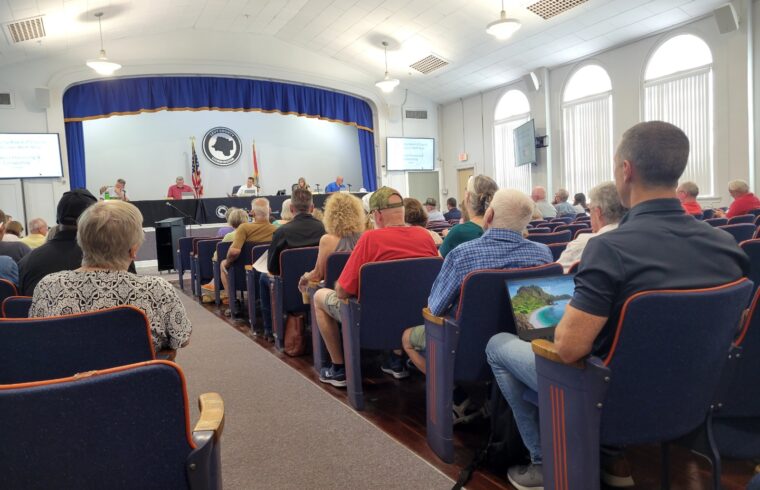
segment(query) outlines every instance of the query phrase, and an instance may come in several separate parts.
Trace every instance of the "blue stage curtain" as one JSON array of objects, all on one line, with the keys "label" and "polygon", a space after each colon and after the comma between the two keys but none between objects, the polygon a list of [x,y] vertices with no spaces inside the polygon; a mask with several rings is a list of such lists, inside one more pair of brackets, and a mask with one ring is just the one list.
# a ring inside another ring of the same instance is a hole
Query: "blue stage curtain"
[{"label": "blue stage curtain", "polygon": [[82,188],[86,188],[85,158],[84,149],[83,127],[81,122],[66,122],[65,126],[70,188],[73,189]]},{"label": "blue stage curtain", "polygon": [[318,88],[276,82],[233,78],[209,77],[147,77],[93,81],[74,86],[67,90],[63,97],[64,117],[66,124],[70,178],[73,189],[75,181],[83,186],[85,181],[84,158],[84,148],[81,121],[119,115],[135,114],[163,110],[223,110],[272,112],[317,118],[356,127],[358,132],[364,187],[371,191],[376,189],[376,177],[372,110],[368,103],[355,97]]}]

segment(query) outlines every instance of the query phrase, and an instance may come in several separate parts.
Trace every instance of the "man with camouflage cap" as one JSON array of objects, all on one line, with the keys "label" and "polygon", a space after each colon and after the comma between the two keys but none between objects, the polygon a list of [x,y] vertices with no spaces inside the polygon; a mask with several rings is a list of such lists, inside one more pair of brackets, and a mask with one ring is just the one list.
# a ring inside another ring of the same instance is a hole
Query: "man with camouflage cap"
[{"label": "man with camouflage cap", "polygon": [[[400,259],[438,256],[438,251],[429,233],[424,228],[406,225],[404,221],[403,197],[396,190],[388,187],[380,187],[370,198],[370,212],[374,218],[376,229],[367,231],[362,234],[333,290],[325,288],[318,291],[314,297],[315,309],[318,326],[331,358],[332,364],[321,369],[320,381],[339,387],[346,386],[343,350],[338,322],[340,318],[340,300],[357,295],[360,267],[367,263]],[[394,354],[383,364],[382,370],[398,379],[408,376],[400,354]]]}]

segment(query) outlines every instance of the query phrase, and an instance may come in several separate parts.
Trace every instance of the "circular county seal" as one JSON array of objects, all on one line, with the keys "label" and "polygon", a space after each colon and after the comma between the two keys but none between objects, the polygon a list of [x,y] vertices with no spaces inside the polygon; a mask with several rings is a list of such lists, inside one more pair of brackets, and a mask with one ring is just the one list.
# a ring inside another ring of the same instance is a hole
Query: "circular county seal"
[{"label": "circular county seal", "polygon": [[228,211],[228,207],[224,205],[221,205],[216,208],[215,213],[218,218],[222,219],[226,219],[226,215]]},{"label": "circular county seal", "polygon": [[233,164],[240,158],[242,151],[240,139],[236,133],[229,128],[219,127],[215,127],[208,131],[204,136],[202,142],[203,153],[210,162],[218,166],[228,166]]}]

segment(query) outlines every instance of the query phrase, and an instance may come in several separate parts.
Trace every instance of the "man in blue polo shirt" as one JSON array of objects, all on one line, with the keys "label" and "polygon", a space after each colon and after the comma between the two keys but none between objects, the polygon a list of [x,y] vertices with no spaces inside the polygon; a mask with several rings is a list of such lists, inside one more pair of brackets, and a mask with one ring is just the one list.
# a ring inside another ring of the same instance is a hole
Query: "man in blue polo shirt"
[{"label": "man in blue polo shirt", "polygon": [[343,183],[343,176],[337,176],[335,181],[328,184],[325,188],[325,193],[332,193],[341,191],[346,190],[346,186]]},{"label": "man in blue polo shirt", "polygon": [[[614,159],[615,182],[622,204],[630,210],[616,229],[590,240],[584,251],[579,270],[575,278],[575,293],[555,333],[555,345],[562,360],[571,363],[590,354],[602,357],[609,351],[624,301],[637,292],[654,289],[686,289],[711,287],[738,280],[749,270],[749,260],[730,235],[684,213],[676,194],[677,183],[687,164],[689,149],[688,137],[674,125],[659,121],[638,123],[623,134]],[[522,399],[526,387],[537,390],[535,360],[530,344],[503,332],[493,337],[486,348],[487,357],[501,390],[512,408],[522,438],[530,452],[531,462],[529,466],[513,467],[508,470],[508,479],[519,489],[543,488],[542,458],[537,407]],[[633,482],[629,472],[620,470],[621,465],[606,465],[603,460],[602,480],[610,486],[632,486]]]}]

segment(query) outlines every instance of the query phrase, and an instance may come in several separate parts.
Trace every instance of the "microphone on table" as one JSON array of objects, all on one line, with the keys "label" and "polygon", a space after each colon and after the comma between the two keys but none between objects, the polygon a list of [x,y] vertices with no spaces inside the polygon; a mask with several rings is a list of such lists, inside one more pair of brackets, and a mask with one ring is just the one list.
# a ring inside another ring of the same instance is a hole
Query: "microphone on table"
[{"label": "microphone on table", "polygon": [[166,206],[170,207],[178,212],[184,217],[192,221],[193,224],[200,225],[200,223],[198,222],[192,217],[168,201],[166,201],[165,204]]},{"label": "microphone on table", "polygon": [[315,184],[315,193],[320,193],[320,186],[319,184]]},{"label": "microphone on table", "polygon": [[346,185],[348,188],[349,192],[351,192],[352,185],[350,184],[346,184]]}]

